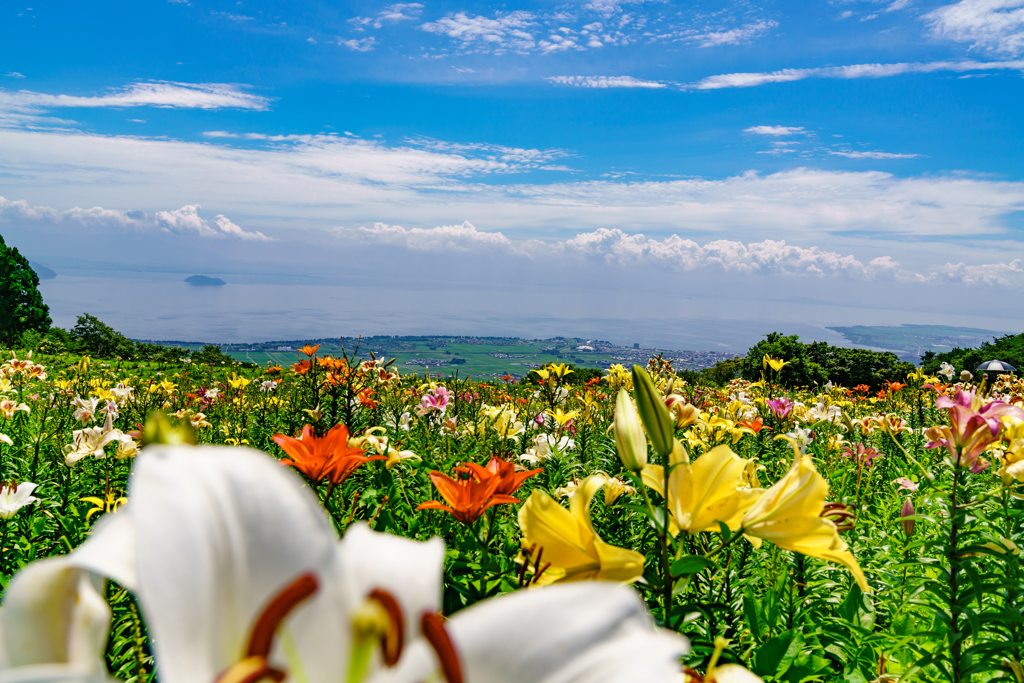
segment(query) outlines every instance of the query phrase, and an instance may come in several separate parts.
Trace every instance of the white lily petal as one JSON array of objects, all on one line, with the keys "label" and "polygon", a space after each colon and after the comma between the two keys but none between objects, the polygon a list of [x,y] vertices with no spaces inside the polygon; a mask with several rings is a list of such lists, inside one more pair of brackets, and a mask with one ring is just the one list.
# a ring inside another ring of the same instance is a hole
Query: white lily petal
[{"label": "white lily petal", "polygon": [[110,626],[111,612],[101,593],[102,580],[77,567],[72,555],[37,561],[27,566],[15,576],[7,587],[3,606],[0,610],[0,681],[98,681],[107,679],[104,654]]},{"label": "white lily petal", "polygon": [[442,597],[442,579],[445,545],[442,539],[436,537],[424,542],[372,531],[366,524],[360,523],[348,529],[340,544],[340,572],[345,584],[349,604],[360,605],[374,589],[383,589],[395,597],[402,609],[405,623],[405,642],[411,642],[419,633],[420,616],[426,612],[436,613],[440,610]]},{"label": "white lily petal", "polygon": [[137,592],[139,583],[137,568],[135,523],[130,513],[132,506],[129,502],[115,513],[104,515],[92,528],[88,541],[77,549],[73,555],[77,566],[113,580],[130,591]]},{"label": "white lily petal", "polygon": [[[492,683],[661,683],[677,683],[681,670],[680,658],[690,649],[684,636],[655,628],[639,597],[629,587],[601,582],[556,585],[518,592],[480,603],[455,615],[445,624],[458,654],[465,680]],[[438,667],[436,656],[419,640],[394,670],[380,672],[372,683],[393,683],[423,680]]]},{"label": "white lily petal", "polygon": [[[139,456],[130,486],[131,510],[137,533],[139,596],[161,668],[161,683],[209,683],[243,655],[253,626],[266,604],[301,574],[312,570],[321,584],[317,593],[298,606],[279,633],[271,663],[287,670],[298,683],[335,683],[347,660],[345,608],[336,577],[336,536],[317,500],[298,477],[265,454],[249,449],[218,447],[150,447]],[[288,650],[287,661],[279,654]]]}]

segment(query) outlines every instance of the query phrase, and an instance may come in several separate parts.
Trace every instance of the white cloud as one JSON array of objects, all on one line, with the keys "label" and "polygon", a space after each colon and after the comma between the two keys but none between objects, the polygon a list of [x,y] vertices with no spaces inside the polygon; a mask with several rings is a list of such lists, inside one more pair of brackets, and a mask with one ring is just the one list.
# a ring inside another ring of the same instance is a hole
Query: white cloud
[{"label": "white cloud", "polygon": [[334,233],[346,239],[353,239],[366,243],[400,247],[416,251],[469,252],[484,249],[496,249],[515,254],[527,254],[525,250],[499,232],[480,232],[470,222],[466,221],[459,225],[440,226],[428,229],[415,228],[407,229],[400,226],[375,223],[373,228],[361,227],[357,229],[341,228],[333,228]]},{"label": "white cloud", "polygon": [[837,156],[841,156],[853,159],[903,159],[918,158],[920,154],[909,154],[891,153],[875,151],[843,151],[829,150],[829,154]]},{"label": "white cloud", "polygon": [[244,91],[240,85],[207,83],[195,84],[161,81],[149,82],[139,82],[95,96],[52,95],[24,90],[12,92],[0,89],[0,114],[5,110],[29,114],[52,108],[114,108],[144,106],[152,106],[166,108],[190,108],[207,109],[236,108],[262,111],[269,108],[270,100]]},{"label": "white cloud", "polygon": [[384,22],[398,22],[418,19],[424,6],[418,3],[396,3],[387,7],[374,17],[354,17],[348,20],[348,22],[358,27],[364,26],[372,24],[374,28],[378,29],[382,28]]},{"label": "white cloud", "polygon": [[725,30],[710,31],[689,36],[685,39],[697,43],[699,47],[705,48],[723,45],[733,45],[748,41],[760,35],[777,26],[777,22],[769,20],[762,20],[737,28]]},{"label": "white cloud", "polygon": [[755,126],[744,129],[744,132],[761,135],[774,136],[786,136],[804,133],[804,127],[770,126],[760,125],[762,126]]},{"label": "white cloud", "polygon": [[[558,149],[549,149],[545,150],[522,148],[516,148],[486,143],[456,143],[421,137],[419,138],[406,138],[405,142],[413,146],[447,154],[455,154],[469,158],[480,158],[505,164],[507,167],[491,169],[495,172],[520,172],[531,169],[555,170],[550,163],[573,155],[569,151]],[[557,170],[572,170],[561,167]]]},{"label": "white cloud", "polygon": [[1003,262],[994,264],[966,265],[962,262],[955,264],[949,263],[935,269],[930,276],[930,280],[958,284],[977,284],[1011,286],[1020,286],[1024,281],[1024,270],[1021,266],[1021,259],[1016,259],[1008,263]]},{"label": "white cloud", "polygon": [[128,211],[98,207],[86,209],[78,207],[63,211],[43,206],[32,206],[24,200],[11,201],[0,196],[0,221],[27,221],[56,223],[72,223],[84,227],[130,230],[138,232],[157,231],[210,238],[230,238],[259,241],[275,241],[258,231],[246,231],[221,214],[217,215],[212,224],[198,215],[199,205],[187,205],[175,211],[159,211],[151,215],[138,211]]},{"label": "white cloud", "polygon": [[512,240],[500,232],[481,231],[468,221],[461,224],[424,229],[377,223],[371,228],[334,228],[331,232],[346,241],[418,251],[445,253],[495,254],[526,258],[541,265],[554,261],[565,269],[574,259],[590,262],[606,267],[642,271],[653,267],[667,272],[686,272],[708,270],[747,276],[803,276],[821,278],[926,284],[947,283],[995,285],[1013,287],[1024,284],[1024,270],[1019,259],[1006,263],[971,265],[947,263],[920,273],[905,269],[891,255],[879,256],[865,262],[854,256],[816,247],[803,247],[776,240],[746,243],[733,240],[715,240],[701,244],[674,234],[661,239],[604,228],[577,234],[570,239],[551,242],[536,240]]},{"label": "white cloud", "polygon": [[12,71],[5,74],[3,76],[18,79],[23,79],[26,77],[22,74],[17,72]]},{"label": "white cloud", "polygon": [[211,15],[222,17],[231,21],[242,23],[242,22],[255,21],[254,17],[217,11],[211,11]]},{"label": "white cloud", "polygon": [[1017,56],[1024,50],[1024,0],[963,0],[939,8],[923,16],[933,35],[938,38],[961,42],[971,43],[971,48],[978,48],[991,52]]},{"label": "white cloud", "polygon": [[667,87],[666,83],[655,81],[643,80],[628,76],[555,76],[544,79],[550,82],[560,85],[590,88],[637,88],[660,89]]},{"label": "white cloud", "polygon": [[372,36],[360,39],[350,39],[346,40],[339,37],[337,39],[337,44],[357,52],[367,52],[373,50],[376,43],[376,38]]},{"label": "white cloud", "polygon": [[260,224],[286,234],[300,225],[313,232],[339,223],[371,225],[378,221],[413,228],[470,222],[513,238],[523,234],[555,236],[604,228],[654,235],[670,233],[755,242],[767,235],[798,244],[810,241],[833,252],[853,244],[888,244],[919,237],[914,248],[890,254],[906,263],[921,257],[922,244],[927,244],[934,262],[972,262],[962,249],[969,243],[982,250],[996,237],[1011,234],[1005,223],[1007,216],[1024,210],[1024,184],[954,173],[905,178],[877,171],[835,171],[801,168],[770,174],[747,172],[726,177],[635,181],[615,179],[534,184],[527,175],[508,175],[555,167],[569,152],[419,139],[396,144],[330,135],[252,137],[240,146],[230,144],[235,138],[209,137],[201,143],[130,136],[100,136],[71,131],[34,131],[0,128],[0,162],[6,193],[53,206],[117,206],[129,195],[134,205],[149,212],[187,202],[216,207],[221,214],[258,217]]},{"label": "white cloud", "polygon": [[995,70],[1009,70],[1024,71],[1024,61],[981,62],[973,61],[951,62],[949,60],[924,63],[866,64],[832,67],[825,67],[798,69],[784,69],[771,72],[758,72],[723,74],[707,77],[698,82],[686,85],[685,89],[706,90],[728,88],[760,86],[765,84],[795,81],[811,78],[853,79],[858,78],[879,78],[911,73],[928,73],[946,71],[959,72]]},{"label": "white cloud", "polygon": [[478,15],[470,16],[462,12],[449,14],[434,22],[429,22],[419,26],[422,30],[432,33],[441,34],[460,41],[464,48],[476,51],[491,52],[507,48],[517,51],[527,51],[536,47],[537,43],[533,35],[526,30],[535,24],[535,17],[531,12],[515,11],[508,13],[498,13],[494,19]]}]

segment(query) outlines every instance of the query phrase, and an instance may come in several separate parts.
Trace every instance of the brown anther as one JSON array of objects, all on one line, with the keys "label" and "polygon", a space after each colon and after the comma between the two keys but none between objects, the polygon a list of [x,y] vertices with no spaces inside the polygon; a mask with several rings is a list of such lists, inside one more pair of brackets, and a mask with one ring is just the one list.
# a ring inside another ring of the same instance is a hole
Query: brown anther
[{"label": "brown anther", "polygon": [[427,612],[421,616],[421,628],[424,636],[432,646],[438,658],[444,677],[448,683],[463,683],[461,664],[454,646],[444,626],[444,620],[439,614]]},{"label": "brown anther", "polygon": [[266,658],[270,652],[275,632],[280,624],[293,608],[317,591],[319,584],[315,574],[308,572],[301,575],[277,594],[263,610],[256,622],[251,633],[246,657],[261,657]]},{"label": "brown anther", "polygon": [[398,602],[392,594],[380,588],[373,590],[368,597],[378,603],[387,613],[389,617],[389,624],[387,633],[381,639],[382,652],[385,664],[390,667],[397,664],[401,656],[404,645],[405,626],[403,613]]},{"label": "brown anther", "polygon": [[833,522],[836,526],[838,531],[842,532],[851,530],[855,527],[856,515],[847,505],[836,502],[826,503],[820,516]]}]

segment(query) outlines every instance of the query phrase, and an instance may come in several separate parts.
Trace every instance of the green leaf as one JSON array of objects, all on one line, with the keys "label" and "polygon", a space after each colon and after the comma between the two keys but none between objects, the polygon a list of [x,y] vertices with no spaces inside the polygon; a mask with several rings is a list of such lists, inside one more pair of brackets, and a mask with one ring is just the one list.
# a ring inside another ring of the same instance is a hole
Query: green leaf
[{"label": "green leaf", "polygon": [[674,421],[670,415],[660,392],[654,384],[649,374],[639,365],[634,365],[632,371],[633,382],[637,408],[641,420],[655,450],[662,458],[667,458],[674,448]]},{"label": "green leaf", "polygon": [[671,565],[671,572],[674,577],[679,576],[696,574],[708,567],[717,567],[716,563],[705,557],[697,555],[686,555],[674,561]]},{"label": "green leaf", "polygon": [[743,597],[743,609],[747,623],[755,640],[759,641],[763,638],[758,611],[758,606],[756,602],[749,591]]},{"label": "green leaf", "polygon": [[723,543],[728,542],[732,536],[732,532],[728,525],[725,522],[719,521],[716,523],[719,525],[720,533],[721,534]]},{"label": "green leaf", "polygon": [[785,671],[780,671],[780,666],[794,640],[793,631],[788,631],[770,639],[757,649],[753,664],[753,672],[760,677],[781,675]]}]

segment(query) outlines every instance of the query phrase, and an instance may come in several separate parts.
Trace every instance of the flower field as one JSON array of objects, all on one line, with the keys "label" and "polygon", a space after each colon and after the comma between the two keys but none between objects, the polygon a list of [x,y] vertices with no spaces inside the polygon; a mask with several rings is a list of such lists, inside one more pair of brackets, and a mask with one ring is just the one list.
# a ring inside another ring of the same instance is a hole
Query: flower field
[{"label": "flower field", "polygon": [[523,378],[489,382],[401,374],[388,362],[305,347],[290,367],[240,367],[15,353],[0,368],[0,566],[5,596],[0,615],[0,681],[241,681],[484,681],[1024,681],[1024,585],[1020,566],[1024,529],[1024,383],[1011,376],[985,378],[916,372],[880,387],[789,387],[786,359],[764,356],[760,381],[736,379],[721,387],[686,383],[663,358],[580,382],[566,365],[551,364]]}]

